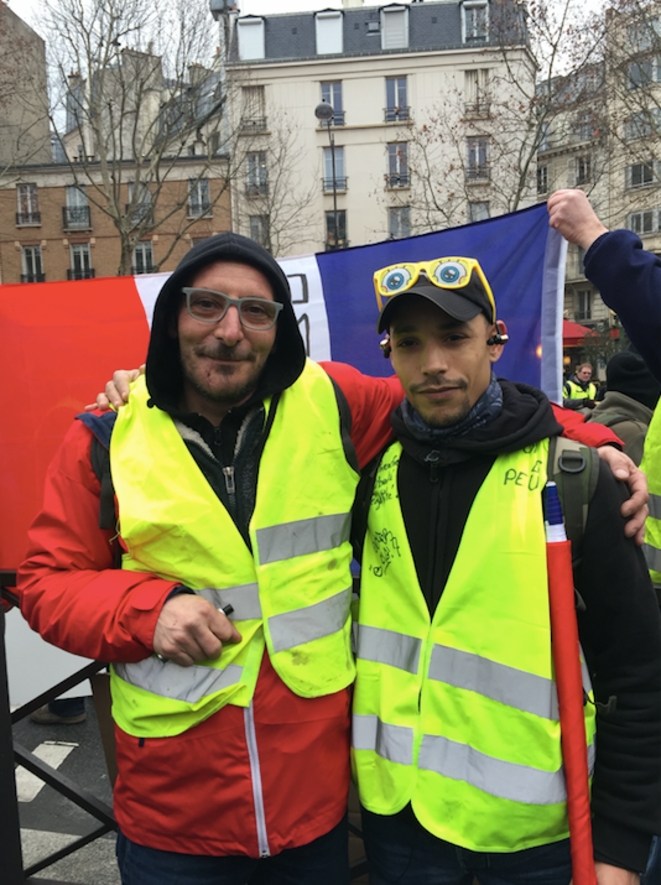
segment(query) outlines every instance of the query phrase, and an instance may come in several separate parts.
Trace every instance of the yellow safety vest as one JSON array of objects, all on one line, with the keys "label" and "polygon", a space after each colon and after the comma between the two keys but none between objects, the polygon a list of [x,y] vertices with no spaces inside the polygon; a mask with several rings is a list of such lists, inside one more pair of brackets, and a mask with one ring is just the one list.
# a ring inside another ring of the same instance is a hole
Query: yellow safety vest
[{"label": "yellow safety vest", "polygon": [[129,403],[119,413],[110,442],[111,469],[119,506],[120,534],[127,549],[122,568],[152,573],[199,591],[217,607],[229,603],[235,608],[232,618],[243,638],[239,644],[224,644],[221,658],[185,668],[153,656],[136,664],[117,664],[112,667],[113,714],[121,728],[136,737],[176,735],[205,719],[228,703],[246,707],[252,698],[265,646],[278,675],[298,696],[315,697],[337,692],[354,681],[355,669],[350,645],[351,547],[349,542],[350,510],[359,476],[348,464],[343,449],[337,403],[331,381],[320,367],[309,360],[300,378],[282,394],[260,462],[255,508],[249,527],[252,553],[194,460],[167,412],[147,407],[148,393],[143,379],[134,386]]},{"label": "yellow safety vest", "polygon": [[649,503],[649,513],[645,526],[645,542],[643,546],[643,550],[652,581],[656,589],[661,589],[661,403],[656,408],[645,439],[643,459],[640,466],[647,478],[650,496]]},{"label": "yellow safety vest", "polygon": [[[386,451],[376,477],[377,495],[370,510],[363,557],[352,744],[352,757],[362,803],[370,812],[392,816],[410,803],[417,819],[433,835],[471,850],[482,852],[511,852],[567,838],[568,828],[557,697],[552,664],[545,541],[541,491],[546,479],[548,440],[522,451],[498,457],[481,487],[469,514],[455,561],[438,606],[431,617],[417,577],[398,498],[397,475],[402,448],[397,442]],[[585,708],[591,770],[594,753],[594,705]],[[590,681],[584,666],[584,684]]]},{"label": "yellow safety vest", "polygon": [[566,380],[565,385],[568,394],[567,399],[589,399],[594,400],[597,392],[596,385],[591,382],[585,391],[579,384],[571,380]]}]

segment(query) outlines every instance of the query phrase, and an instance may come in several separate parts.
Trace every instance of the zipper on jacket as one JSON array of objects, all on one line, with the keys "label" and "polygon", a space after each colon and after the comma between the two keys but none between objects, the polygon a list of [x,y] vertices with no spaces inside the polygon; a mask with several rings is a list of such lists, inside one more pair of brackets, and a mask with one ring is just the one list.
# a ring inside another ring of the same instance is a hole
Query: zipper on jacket
[{"label": "zipper on jacket", "polygon": [[425,461],[430,467],[430,481],[434,483],[438,482],[439,475],[438,464],[440,457],[440,452],[433,450],[425,457]]},{"label": "zipper on jacket", "polygon": [[223,467],[222,472],[225,478],[225,484],[228,495],[232,496],[236,493],[236,488],[234,476],[234,466],[230,466],[228,467]]},{"label": "zipper on jacket", "polygon": [[265,858],[270,856],[264,806],[260,764],[254,718],[253,701],[251,700],[250,705],[244,709],[244,721],[247,747],[249,756],[256,821],[259,854],[260,858]]}]

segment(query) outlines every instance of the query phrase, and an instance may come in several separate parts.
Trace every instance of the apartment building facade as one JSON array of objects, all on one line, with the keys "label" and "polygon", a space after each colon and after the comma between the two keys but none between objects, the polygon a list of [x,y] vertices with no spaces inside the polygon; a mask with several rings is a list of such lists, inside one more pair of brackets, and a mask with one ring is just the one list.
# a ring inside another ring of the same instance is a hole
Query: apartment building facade
[{"label": "apartment building facade", "polygon": [[[253,140],[246,158],[243,183],[233,193],[233,218],[236,229],[270,246],[278,256],[358,245],[477,220],[507,211],[506,182],[511,179],[513,163],[499,144],[503,132],[493,108],[515,102],[516,79],[534,90],[534,69],[528,49],[523,21],[515,4],[494,4],[486,0],[454,2],[397,3],[374,8],[346,2],[344,9],[294,14],[238,17],[233,26],[227,74],[235,125]],[[526,192],[520,206],[535,200],[533,162]],[[330,106],[329,121],[319,120],[314,113],[320,102]],[[506,137],[524,138],[523,126]]]}]

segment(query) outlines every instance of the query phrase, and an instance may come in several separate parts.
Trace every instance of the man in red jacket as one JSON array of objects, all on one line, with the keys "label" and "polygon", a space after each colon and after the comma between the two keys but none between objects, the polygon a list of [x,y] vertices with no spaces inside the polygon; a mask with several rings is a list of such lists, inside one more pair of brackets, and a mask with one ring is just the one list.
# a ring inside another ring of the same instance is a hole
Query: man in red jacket
[{"label": "man in red jacket", "polygon": [[[346,531],[352,481],[390,436],[390,414],[403,395],[397,379],[368,379],[347,365],[307,363],[283,272],[273,258],[250,239],[223,233],[192,249],[165,284],[156,303],[146,369],[146,386],[126,415],[79,415],[48,472],[44,508],[32,526],[28,556],[20,572],[21,607],[26,618],[47,640],[69,651],[113,663],[118,772],[114,804],[120,829],[118,856],[124,884],[213,883],[244,885],[259,869],[260,882],[337,884],[348,881],[345,811],[349,779],[349,686],[353,665],[348,651],[341,665],[320,667],[319,641],[347,650],[349,565]],[[314,606],[299,605],[297,630],[275,642],[276,629],[292,612],[273,609],[275,594],[266,574],[261,532],[277,527],[293,598],[316,593],[321,607],[329,601],[329,581],[342,583],[328,628],[314,627]],[[308,535],[296,521],[255,524],[285,510],[293,494],[311,507],[310,490],[341,475],[347,501],[339,513],[325,513],[322,499]],[[112,465],[121,526],[98,529],[102,474],[94,466],[112,436],[118,470]],[[198,561],[232,574],[254,575],[220,588],[194,577]],[[295,679],[296,661],[304,661],[317,683],[303,691]],[[604,428],[595,428],[582,440],[598,444],[616,439]],[[213,543],[200,544],[188,521],[197,519],[200,531],[215,530]],[[200,521],[198,506],[185,498],[194,489],[213,521]],[[163,513],[174,494],[181,505],[165,529]],[[182,554],[167,562],[167,543],[157,547],[163,536]],[[243,675],[234,678],[224,660],[239,661]],[[113,568],[116,543],[125,556],[123,569]],[[142,472],[125,481],[133,462],[142,464]],[[221,673],[218,690],[209,687],[209,674]],[[287,444],[292,456],[277,459],[278,448]],[[318,557],[316,570],[306,566],[308,556]]]}]

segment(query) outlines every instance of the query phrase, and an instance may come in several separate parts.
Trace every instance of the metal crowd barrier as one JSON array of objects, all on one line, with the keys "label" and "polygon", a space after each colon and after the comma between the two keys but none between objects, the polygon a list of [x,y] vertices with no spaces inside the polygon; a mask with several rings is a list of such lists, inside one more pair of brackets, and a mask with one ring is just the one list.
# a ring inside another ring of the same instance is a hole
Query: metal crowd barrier
[{"label": "metal crowd barrier", "polygon": [[[112,808],[81,787],[13,740],[12,725],[28,716],[35,710],[107,666],[95,661],[10,713],[5,643],[5,613],[0,605],[0,822],[0,856],[3,868],[2,881],[10,885],[67,885],[63,882],[33,877],[40,871],[117,828]],[[101,824],[96,829],[26,868],[23,867],[18,809],[15,781],[15,764],[21,765],[98,820]],[[16,571],[0,570],[0,592],[3,600],[18,606],[18,599],[11,589],[15,587]],[[362,856],[351,865],[351,882],[367,873],[367,860]],[[358,826],[350,822],[349,832],[360,839],[362,834]]]}]

